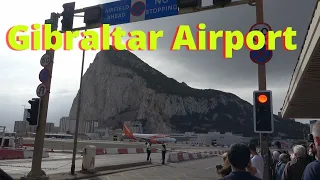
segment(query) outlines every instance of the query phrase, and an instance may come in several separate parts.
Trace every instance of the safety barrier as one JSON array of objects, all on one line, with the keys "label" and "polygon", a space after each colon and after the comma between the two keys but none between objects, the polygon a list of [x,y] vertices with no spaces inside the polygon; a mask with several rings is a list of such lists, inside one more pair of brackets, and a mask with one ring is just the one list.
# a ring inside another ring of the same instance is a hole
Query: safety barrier
[{"label": "safety barrier", "polygon": [[24,154],[22,150],[6,149],[0,149],[0,160],[9,159],[24,159]]},{"label": "safety barrier", "polygon": [[213,151],[195,152],[183,152],[179,151],[181,152],[169,152],[169,153],[168,157],[167,162],[177,162],[191,160],[206,158],[212,157],[224,154],[224,153],[228,151]]},{"label": "safety barrier", "polygon": [[198,153],[187,153],[183,152],[185,153],[180,152],[176,153],[178,152],[171,152],[168,157],[167,162],[178,162],[192,160],[200,159],[205,158],[217,156],[217,155],[212,154]]},{"label": "safety barrier", "polygon": [[[25,159],[32,158],[33,156],[33,150],[28,150],[21,148],[2,148],[4,149],[0,149],[0,160],[18,159]],[[47,158],[49,157],[49,153],[47,152],[43,152],[42,156],[44,157],[42,158]]]},{"label": "safety barrier", "polygon": [[[144,148],[106,148],[105,150],[105,154],[131,154],[146,153],[146,149]],[[154,148],[152,148],[151,151],[153,153],[161,152],[158,149]]]}]

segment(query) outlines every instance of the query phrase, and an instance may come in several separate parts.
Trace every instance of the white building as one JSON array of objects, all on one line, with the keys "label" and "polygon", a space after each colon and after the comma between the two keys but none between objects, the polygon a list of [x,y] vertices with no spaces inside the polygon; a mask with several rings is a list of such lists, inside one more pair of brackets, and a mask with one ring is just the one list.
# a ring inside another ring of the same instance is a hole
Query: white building
[{"label": "white building", "polygon": [[70,133],[74,133],[75,132],[76,122],[75,120],[71,120],[67,117],[63,117],[61,118],[60,119],[60,125],[59,123],[60,131],[61,133],[65,133],[69,131]]},{"label": "white building", "polygon": [[24,109],[23,116],[23,120],[22,121],[28,122],[26,120],[29,116],[29,112],[27,110],[29,109]]},{"label": "white building", "polygon": [[45,132],[48,133],[54,133],[55,131],[54,123],[52,123],[48,122],[47,124],[46,122]]},{"label": "white building", "polygon": [[207,134],[198,136],[197,140],[200,141],[202,141],[203,144],[210,144],[214,143],[217,145],[225,146],[229,146],[235,143],[249,143],[251,139],[251,138],[242,137],[241,135],[232,134],[231,132],[227,132],[223,134],[222,134],[218,132],[210,132]]},{"label": "white building", "polygon": [[184,134],[173,134],[169,136],[178,139],[176,140],[181,142],[182,141],[186,142],[190,144],[197,144],[210,145],[213,143],[217,145],[224,146],[229,146],[232,144],[240,142],[243,143],[249,143],[251,139],[251,138],[242,137],[241,135],[236,135],[229,132],[222,134],[219,132],[210,132],[206,134],[196,134],[192,132],[187,132]]},{"label": "white building", "polygon": [[26,121],[15,121],[14,126],[14,132],[18,133],[27,132],[27,130],[28,122]]},{"label": "white building", "polygon": [[98,122],[94,120],[87,120],[89,121],[85,121],[85,133],[95,133],[95,129],[98,128]]}]

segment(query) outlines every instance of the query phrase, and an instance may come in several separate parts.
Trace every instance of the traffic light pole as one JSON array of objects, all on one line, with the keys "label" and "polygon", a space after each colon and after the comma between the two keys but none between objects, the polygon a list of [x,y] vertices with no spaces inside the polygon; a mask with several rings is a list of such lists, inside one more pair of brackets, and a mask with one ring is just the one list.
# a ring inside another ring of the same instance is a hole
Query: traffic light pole
[{"label": "traffic light pole", "polygon": [[[271,180],[270,174],[269,171],[270,164],[269,159],[269,153],[268,138],[268,134],[264,133],[261,133],[260,136],[260,143],[261,155],[263,156],[264,160],[264,167],[263,180]],[[266,69],[265,64],[263,65],[258,64],[258,82],[259,90],[266,90]],[[263,1],[264,0],[255,0],[256,4],[256,22],[259,23],[264,23]]]},{"label": "traffic light pole", "polygon": [[[49,78],[48,82],[46,84],[47,90],[48,88],[48,93],[41,98],[39,115],[38,124],[36,135],[34,143],[34,148],[32,164],[31,170],[27,176],[28,179],[48,179],[45,172],[41,169],[42,158],[44,142],[45,130],[47,115],[50,91],[51,82],[51,78]],[[53,64],[54,54],[55,50],[48,50],[47,49],[46,54],[50,55],[51,59],[51,63],[46,67],[50,73],[50,77],[53,77],[52,76]],[[59,15],[55,13],[51,13],[50,21],[54,23],[56,25],[52,26],[52,31],[53,31],[57,30],[58,18],[59,20]]]},{"label": "traffic light pole", "polygon": [[[72,159],[71,172],[72,175],[75,175],[75,161],[77,150],[77,145],[78,133],[80,117],[81,106],[82,92],[82,88],[83,72],[84,66],[85,54],[85,50],[83,50],[82,59],[81,71],[80,80],[80,84],[78,97],[77,110],[76,119],[76,123],[74,139],[74,143]],[[84,38],[86,38],[85,36]]]}]

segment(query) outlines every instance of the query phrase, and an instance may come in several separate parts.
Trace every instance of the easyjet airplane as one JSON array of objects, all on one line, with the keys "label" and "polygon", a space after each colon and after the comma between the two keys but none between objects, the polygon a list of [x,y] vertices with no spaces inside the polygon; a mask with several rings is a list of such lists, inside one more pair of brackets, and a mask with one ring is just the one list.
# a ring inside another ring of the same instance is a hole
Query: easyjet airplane
[{"label": "easyjet airplane", "polygon": [[132,133],[129,128],[128,128],[126,124],[123,125],[124,135],[125,137],[136,140],[140,140],[140,139],[145,141],[149,141],[153,144],[162,143],[162,142],[167,143],[172,143],[176,142],[176,140],[175,138],[171,138],[169,135],[159,134],[144,134]]}]

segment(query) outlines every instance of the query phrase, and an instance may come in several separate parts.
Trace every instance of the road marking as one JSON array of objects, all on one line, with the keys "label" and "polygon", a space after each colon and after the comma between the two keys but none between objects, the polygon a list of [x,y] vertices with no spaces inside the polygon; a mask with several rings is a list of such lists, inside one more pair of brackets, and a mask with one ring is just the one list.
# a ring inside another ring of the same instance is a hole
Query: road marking
[{"label": "road marking", "polygon": [[148,180],[140,174],[136,172],[133,172],[138,176],[139,176],[145,180]]},{"label": "road marking", "polygon": [[119,174],[124,177],[125,180],[130,180],[122,173]]},{"label": "road marking", "polygon": [[216,166],[213,166],[205,168],[205,170],[211,169],[215,167]]},{"label": "road marking", "polygon": [[170,174],[166,172],[163,172],[169,176],[178,180],[181,180],[177,177],[173,176]]}]

